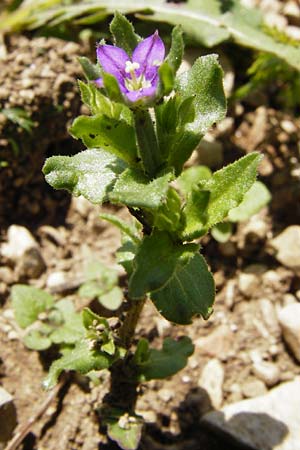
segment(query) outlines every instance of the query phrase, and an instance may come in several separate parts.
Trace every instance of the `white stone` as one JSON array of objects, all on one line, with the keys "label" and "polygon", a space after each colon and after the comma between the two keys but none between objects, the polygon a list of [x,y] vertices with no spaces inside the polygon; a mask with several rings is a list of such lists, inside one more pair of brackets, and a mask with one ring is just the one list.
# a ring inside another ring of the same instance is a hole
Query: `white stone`
[{"label": "white stone", "polygon": [[266,387],[262,380],[254,379],[249,379],[243,383],[241,387],[243,395],[247,398],[255,398],[260,396],[266,393]]},{"label": "white stone", "polygon": [[30,232],[25,227],[17,225],[12,225],[8,228],[7,237],[7,243],[4,243],[1,247],[1,254],[5,257],[15,262],[21,257],[23,256],[25,252],[33,248],[38,248],[38,244]]},{"label": "white stone", "polygon": [[281,326],[283,337],[296,359],[300,362],[300,303],[294,303],[284,307],[278,311],[278,317],[280,326]]},{"label": "white stone", "polygon": [[273,386],[278,383],[278,382],[280,378],[280,371],[278,367],[278,366],[271,362],[265,361],[258,361],[253,364],[252,369],[253,373],[269,387]]},{"label": "white stone", "polygon": [[296,225],[293,225],[288,227],[281,233],[275,238],[270,241],[270,245],[276,252],[275,256],[278,261],[287,267],[294,269],[300,269],[300,226]]},{"label": "white stone", "polygon": [[266,395],[253,399],[245,400],[226,406],[220,411],[215,411],[207,413],[201,420],[201,424],[209,427],[224,433],[224,439],[228,439],[228,435],[237,440],[242,444],[247,445],[256,450],[299,450],[300,436],[300,416],[299,412],[300,398],[300,378],[298,377],[293,381],[283,384],[273,389]]},{"label": "white stone", "polygon": [[46,283],[47,288],[52,289],[65,283],[66,281],[66,273],[62,271],[58,271],[56,272],[52,272],[48,277]]},{"label": "white stone", "polygon": [[276,310],[273,303],[272,303],[270,299],[266,298],[263,298],[259,300],[259,304],[263,321],[270,334],[276,338],[280,336],[281,332],[277,317]]},{"label": "white stone", "polygon": [[223,393],[224,371],[223,366],[218,359],[214,358],[209,361],[204,367],[202,371],[201,376],[198,382],[198,386],[206,390],[210,398],[213,407],[217,409],[221,407],[223,400]]},{"label": "white stone", "polygon": [[12,436],[14,430],[17,424],[16,409],[13,400],[13,398],[4,388],[0,387],[0,442],[5,442],[9,440]]},{"label": "white stone", "polygon": [[255,274],[247,273],[242,273],[239,275],[238,282],[238,287],[241,293],[247,297],[249,297],[253,296],[259,285],[259,281],[257,276]]}]

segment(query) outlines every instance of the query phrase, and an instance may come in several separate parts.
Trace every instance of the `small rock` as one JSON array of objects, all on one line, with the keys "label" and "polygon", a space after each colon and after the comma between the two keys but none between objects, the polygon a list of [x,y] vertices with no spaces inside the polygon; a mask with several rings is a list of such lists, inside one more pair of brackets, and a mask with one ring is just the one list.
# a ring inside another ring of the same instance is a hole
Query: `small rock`
[{"label": "small rock", "polygon": [[284,307],[294,303],[297,303],[297,300],[293,294],[289,293],[285,294],[284,294],[282,298],[282,306]]},{"label": "small rock", "polygon": [[224,371],[223,366],[218,359],[211,359],[204,367],[202,371],[201,376],[198,382],[198,386],[206,390],[211,400],[212,405],[215,409],[219,409],[221,407],[223,400],[223,393]]},{"label": "small rock", "polygon": [[5,442],[11,439],[14,430],[17,424],[17,418],[16,409],[13,400],[13,398],[4,388],[0,387],[0,442]]},{"label": "small rock", "polygon": [[248,222],[245,226],[243,230],[244,233],[247,238],[254,242],[265,239],[267,235],[268,231],[268,226],[266,222],[258,215],[260,214],[255,214],[257,215],[252,216]]},{"label": "small rock", "polygon": [[243,383],[241,387],[243,395],[247,398],[252,398],[260,396],[265,394],[267,390],[265,385],[263,381],[255,379],[250,379],[252,380],[248,380],[244,383]]},{"label": "small rock", "polygon": [[296,359],[300,362],[300,303],[295,303],[287,306],[278,311],[278,315],[279,323],[282,329],[283,337]]},{"label": "small rock", "polygon": [[80,197],[72,197],[71,206],[84,218],[88,217],[89,214],[92,208],[92,207],[91,203],[82,196],[78,196]]},{"label": "small rock", "polygon": [[297,128],[293,121],[289,120],[282,120],[281,124],[280,124],[282,128],[286,133],[290,134],[297,133]]},{"label": "small rock", "polygon": [[300,40],[300,30],[299,26],[295,26],[289,25],[291,26],[287,26],[285,29],[286,34],[292,38],[298,41]]},{"label": "small rock", "polygon": [[272,302],[267,298],[263,298],[259,300],[259,304],[262,316],[264,323],[266,326],[271,335],[278,338],[280,336],[281,332],[275,308]]},{"label": "small rock", "polygon": [[238,282],[238,287],[241,293],[247,297],[250,298],[257,290],[259,286],[259,281],[258,277],[254,274],[250,273],[242,273],[239,275]]},{"label": "small rock", "polygon": [[162,317],[155,317],[154,319],[157,330],[159,336],[165,336],[172,326],[171,323]]},{"label": "small rock", "polygon": [[172,390],[164,388],[159,390],[158,395],[160,399],[167,403],[174,397],[174,392]]},{"label": "small rock", "polygon": [[294,381],[282,384],[265,395],[254,399],[245,400],[226,406],[220,411],[215,411],[207,413],[201,420],[202,425],[223,433],[225,442],[228,440],[228,448],[230,448],[230,439],[234,438],[241,444],[256,450],[298,450],[299,446],[299,440],[300,418],[299,414],[300,394],[300,378],[296,378]]},{"label": "small rock", "polygon": [[278,382],[280,378],[280,372],[278,368],[274,363],[265,361],[261,361],[253,364],[252,370],[254,374],[269,387],[273,386],[278,383]]},{"label": "small rock", "polygon": [[195,342],[196,351],[197,350],[204,354],[209,355],[209,356],[222,358],[227,357],[230,353],[234,352],[234,344],[235,340],[234,338],[234,334],[227,325],[221,325],[213,331],[207,336],[198,338]]},{"label": "small rock", "polygon": [[39,277],[46,269],[46,265],[44,260],[40,252],[39,248],[33,247],[34,248],[27,249],[24,253],[20,258],[17,265],[16,269],[17,275],[18,273],[19,278],[32,278],[34,279]]},{"label": "small rock", "polygon": [[230,241],[226,241],[228,242],[221,243],[220,242],[218,246],[220,251],[223,256],[228,257],[232,257],[236,256],[237,252],[236,244]]},{"label": "small rock", "polygon": [[11,225],[8,229],[7,234],[7,238],[8,242],[2,245],[1,250],[1,254],[8,259],[14,262],[18,262],[19,258],[23,256],[26,251],[34,248],[38,248],[38,244],[30,232],[25,227],[17,225]]},{"label": "small rock", "polygon": [[1,281],[6,284],[9,285],[14,283],[14,274],[12,270],[8,267],[2,266],[4,267],[0,267],[0,281]]},{"label": "small rock", "polygon": [[270,241],[270,245],[276,252],[275,256],[278,261],[287,267],[294,269],[300,269],[300,226],[296,225],[293,225],[288,227],[281,233],[275,238]]},{"label": "small rock", "polygon": [[54,289],[63,284],[67,281],[67,276],[65,272],[61,271],[56,271],[58,272],[52,272],[48,277],[46,283],[46,287],[50,289]]}]

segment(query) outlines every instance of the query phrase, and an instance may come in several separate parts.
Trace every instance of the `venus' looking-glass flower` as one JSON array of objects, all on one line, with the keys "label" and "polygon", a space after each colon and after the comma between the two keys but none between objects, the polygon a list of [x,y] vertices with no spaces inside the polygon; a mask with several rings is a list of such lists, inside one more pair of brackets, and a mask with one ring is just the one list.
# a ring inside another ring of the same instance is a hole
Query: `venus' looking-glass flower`
[{"label": "venus' looking-glass flower", "polygon": [[[111,73],[117,80],[121,91],[128,99],[132,103],[146,97],[153,97],[156,92],[159,80],[158,69],[163,61],[165,54],[165,48],[163,42],[156,31],[155,33],[142,41],[135,48],[131,57],[121,48],[111,45],[100,45],[97,49],[97,58],[104,72]],[[99,87],[103,87],[103,81],[101,77],[94,81]]]}]

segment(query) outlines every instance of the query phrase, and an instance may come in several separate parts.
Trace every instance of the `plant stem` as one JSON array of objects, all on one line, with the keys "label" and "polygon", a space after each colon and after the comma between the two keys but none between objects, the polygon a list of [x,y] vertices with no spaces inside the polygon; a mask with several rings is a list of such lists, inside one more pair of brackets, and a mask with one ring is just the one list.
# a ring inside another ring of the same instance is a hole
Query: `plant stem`
[{"label": "plant stem", "polygon": [[142,299],[140,300],[135,300],[131,301],[131,306],[119,331],[119,336],[122,342],[126,349],[129,348],[132,340],[139,317],[144,305],[146,299]]},{"label": "plant stem", "polygon": [[155,131],[151,117],[148,111],[138,109],[134,111],[135,125],[140,154],[144,169],[150,178],[154,178],[157,173],[161,167],[163,162],[161,154],[159,148]]}]

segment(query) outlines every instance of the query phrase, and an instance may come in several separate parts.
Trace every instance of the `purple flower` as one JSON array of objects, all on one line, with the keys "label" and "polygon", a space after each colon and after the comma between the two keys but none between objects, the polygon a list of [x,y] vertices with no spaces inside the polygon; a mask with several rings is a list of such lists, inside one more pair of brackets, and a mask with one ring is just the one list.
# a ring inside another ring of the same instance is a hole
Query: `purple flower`
[{"label": "purple flower", "polygon": [[[140,42],[134,50],[131,58],[122,48],[111,45],[100,45],[97,49],[97,58],[104,72],[110,73],[117,79],[121,92],[126,96],[129,101],[133,103],[146,97],[154,97],[156,92],[159,80],[158,69],[163,61],[165,54],[165,48],[163,42],[157,32]],[[103,87],[103,81],[101,77],[94,81],[99,87]]]}]

